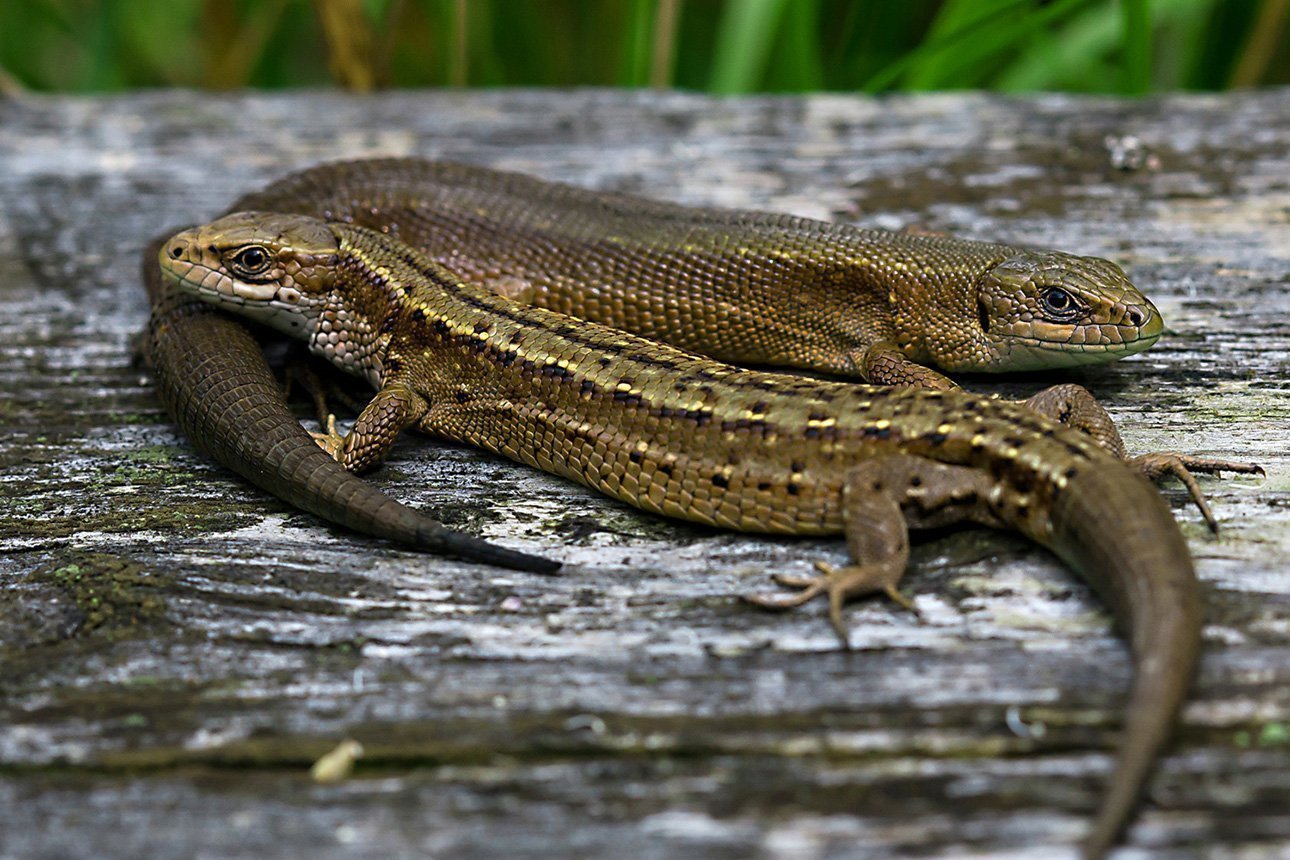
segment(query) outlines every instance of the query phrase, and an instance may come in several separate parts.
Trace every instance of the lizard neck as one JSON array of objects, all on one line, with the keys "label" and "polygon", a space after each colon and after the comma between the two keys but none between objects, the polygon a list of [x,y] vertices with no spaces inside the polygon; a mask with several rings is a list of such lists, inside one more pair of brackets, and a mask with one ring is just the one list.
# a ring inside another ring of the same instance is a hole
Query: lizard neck
[{"label": "lizard neck", "polygon": [[899,246],[899,257],[874,257],[881,262],[881,269],[870,275],[880,287],[885,287],[893,343],[911,360],[949,370],[988,370],[995,359],[995,348],[988,335],[992,322],[989,309],[982,306],[978,300],[980,278],[1006,254],[1002,246],[979,243],[957,242],[952,259],[943,247],[944,240],[937,237],[911,237]]},{"label": "lizard neck", "polygon": [[408,311],[408,284],[393,275],[387,263],[373,258],[361,244],[347,241],[343,234],[338,236],[341,253],[338,261],[335,287],[328,296],[309,333],[308,342],[311,351],[346,372],[364,378],[376,389],[382,386],[392,368],[389,354],[393,334]]}]

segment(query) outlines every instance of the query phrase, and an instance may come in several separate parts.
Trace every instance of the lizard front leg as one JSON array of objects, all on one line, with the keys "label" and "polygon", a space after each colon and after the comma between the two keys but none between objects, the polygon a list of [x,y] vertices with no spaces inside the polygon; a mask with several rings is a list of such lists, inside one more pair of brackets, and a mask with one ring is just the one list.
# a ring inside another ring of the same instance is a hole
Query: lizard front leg
[{"label": "lizard front leg", "polygon": [[334,416],[329,416],[327,433],[313,434],[316,441],[350,472],[362,472],[377,464],[388,452],[404,429],[420,421],[428,410],[429,404],[406,383],[397,381],[385,384],[365,407],[348,434],[342,437],[335,429]]},{"label": "lizard front leg", "polygon": [[840,568],[817,563],[821,575],[810,577],[773,576],[777,583],[800,590],[794,595],[747,595],[744,600],[765,608],[786,609],[801,605],[821,594],[828,595],[830,620],[844,647],[849,647],[849,634],[842,617],[842,605],[850,598],[880,592],[912,612],[918,610],[896,589],[909,561],[909,528],[934,528],[966,520],[994,526],[1002,525],[986,504],[991,478],[982,471],[905,455],[894,455],[861,463],[847,473],[842,490],[842,504],[846,538],[853,562]]},{"label": "lizard front leg", "polygon": [[878,342],[869,346],[852,359],[862,377],[872,384],[929,389],[942,391],[959,389],[958,385],[948,377],[926,366],[911,360],[894,344],[887,342]]}]

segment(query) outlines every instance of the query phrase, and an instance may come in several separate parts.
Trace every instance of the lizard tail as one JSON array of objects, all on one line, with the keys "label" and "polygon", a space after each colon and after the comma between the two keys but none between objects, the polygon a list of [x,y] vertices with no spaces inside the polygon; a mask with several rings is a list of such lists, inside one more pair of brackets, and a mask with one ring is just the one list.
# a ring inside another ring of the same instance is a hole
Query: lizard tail
[{"label": "lizard tail", "polygon": [[1116,842],[1134,810],[1160,750],[1166,741],[1192,680],[1198,661],[1203,614],[1199,586],[1185,541],[1164,500],[1148,481],[1116,462],[1088,463],[1057,496],[1053,509],[1053,551],[1077,569],[1110,606],[1132,649],[1135,672],[1127,709],[1128,716],[1114,771],[1082,850],[1084,858],[1102,858]]}]

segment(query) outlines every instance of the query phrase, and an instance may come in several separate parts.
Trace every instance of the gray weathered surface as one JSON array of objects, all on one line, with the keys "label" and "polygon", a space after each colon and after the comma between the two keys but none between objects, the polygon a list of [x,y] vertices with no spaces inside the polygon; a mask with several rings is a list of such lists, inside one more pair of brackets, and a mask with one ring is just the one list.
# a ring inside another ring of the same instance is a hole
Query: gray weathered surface
[{"label": "gray weathered surface", "polygon": [[[962,95],[876,100],[836,97],[717,100],[676,94],[506,92],[222,97],[185,93],[0,102],[0,466],[0,856],[602,856],[950,856],[1058,851],[1079,839],[1107,771],[1128,675],[1127,656],[1095,601],[1060,564],[1015,537],[971,530],[920,543],[907,584],[924,622],[875,602],[850,608],[855,653],[839,654],[820,607],[774,616],[743,607],[734,595],[765,586],[765,573],[843,557],[842,542],[766,540],[662,522],[541,474],[469,452],[411,439],[371,480],[455,526],[586,566],[557,581],[409,554],[329,528],[255,491],[194,453],[166,420],[128,349],[147,312],[136,271],[140,243],[165,227],[210,217],[245,189],[324,158],[411,153],[468,160],[600,188],[1059,247],[1117,258],[1159,304],[1173,333],[1146,356],[1065,376],[1107,399],[1133,449],[1169,448],[1262,462],[1268,477],[1205,482],[1226,531],[1215,541],[1168,486],[1210,594],[1205,661],[1174,752],[1164,761],[1130,842],[1156,856],[1189,856],[1203,844],[1243,858],[1290,854],[1290,396],[1290,91],[1136,102]],[[307,765],[347,734],[368,746],[356,779],[333,788],[312,785]],[[1115,168],[1105,136],[1137,136],[1153,158],[1134,171]],[[1029,393],[1050,380],[1037,378],[976,388]]]}]

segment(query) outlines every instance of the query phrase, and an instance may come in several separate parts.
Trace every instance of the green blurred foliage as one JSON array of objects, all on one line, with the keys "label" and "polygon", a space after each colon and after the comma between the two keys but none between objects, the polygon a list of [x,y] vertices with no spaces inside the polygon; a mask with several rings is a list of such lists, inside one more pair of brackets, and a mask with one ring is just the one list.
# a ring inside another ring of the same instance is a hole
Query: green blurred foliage
[{"label": "green blurred foliage", "polygon": [[1290,82],[1290,52],[1285,43],[1289,0],[599,0],[81,0],[0,0],[0,88],[55,91],[106,91],[137,87],[271,88],[337,85],[357,89],[378,86],[664,86],[723,93],[826,90],[869,92],[974,88],[1008,91],[1061,90],[1134,94],[1173,89],[1211,89]]}]

